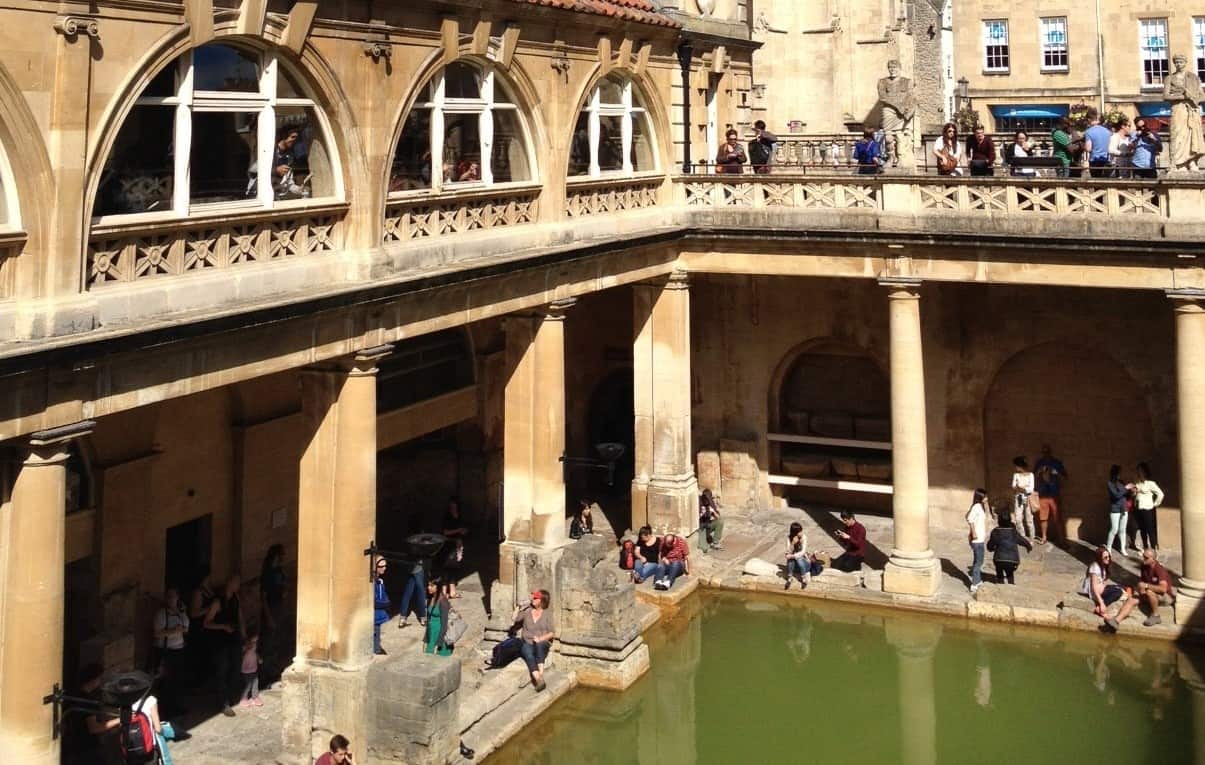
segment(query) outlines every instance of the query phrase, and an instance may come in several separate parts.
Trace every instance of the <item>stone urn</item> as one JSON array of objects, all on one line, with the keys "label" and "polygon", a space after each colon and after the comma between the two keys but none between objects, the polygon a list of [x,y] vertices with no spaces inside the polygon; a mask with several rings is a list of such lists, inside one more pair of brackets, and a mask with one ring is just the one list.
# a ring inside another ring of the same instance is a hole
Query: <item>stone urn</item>
[{"label": "stone urn", "polygon": [[716,0],[695,0],[700,13],[705,16],[709,16],[714,12],[716,5]]}]

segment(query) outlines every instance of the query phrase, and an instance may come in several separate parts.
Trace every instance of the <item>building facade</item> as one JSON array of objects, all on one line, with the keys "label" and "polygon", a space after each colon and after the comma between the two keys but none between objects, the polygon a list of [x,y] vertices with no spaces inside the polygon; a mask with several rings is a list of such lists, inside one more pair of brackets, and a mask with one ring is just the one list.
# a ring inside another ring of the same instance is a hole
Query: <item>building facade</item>
[{"label": "building facade", "polygon": [[1015,129],[1048,130],[1053,119],[1067,114],[1070,106],[1082,103],[1106,111],[1164,119],[1170,112],[1163,98],[1163,78],[1171,71],[1173,54],[1182,53],[1197,74],[1205,74],[1205,6],[1187,2],[1153,2],[1122,0],[1073,9],[1044,1],[1013,3],[991,1],[954,3],[955,70],[969,82],[969,97],[990,129],[1005,131]]},{"label": "building facade", "polygon": [[[1160,517],[1165,545],[1185,550],[1177,618],[1191,621],[1205,580],[1205,346],[1205,270],[1199,264],[1205,185],[1193,180],[1129,185],[806,174],[720,176],[680,172],[687,159],[712,152],[707,125],[743,124],[757,116],[754,5],[721,2],[660,9],[640,0],[606,3],[440,0],[398,7],[367,3],[124,0],[90,5],[26,3],[0,11],[0,689],[0,760],[56,764],[61,753],[43,697],[88,661],[118,670],[142,665],[149,647],[148,623],[167,586],[190,588],[204,569],[218,582],[241,573],[247,602],[257,602],[259,565],[271,544],[285,547],[296,636],[284,750],[298,762],[311,761],[324,731],[344,730],[360,748],[373,739],[364,703],[373,609],[365,549],[396,549],[415,531],[437,529],[450,496],[459,498],[485,578],[516,588],[520,557],[563,545],[566,509],[584,494],[601,498],[612,527],[696,532],[699,487],[713,488],[727,508],[815,502],[892,514],[897,535],[883,583],[890,592],[932,596],[939,578],[929,528],[959,529],[973,487],[1006,493],[1011,458],[1051,442],[1076,476],[1065,497],[1069,533],[1091,540],[1101,531],[1100,486],[1111,462],[1155,464],[1169,497]],[[617,442],[613,482],[563,465]],[[827,120],[871,103],[858,99],[817,107]],[[891,45],[869,41],[877,70]]]}]

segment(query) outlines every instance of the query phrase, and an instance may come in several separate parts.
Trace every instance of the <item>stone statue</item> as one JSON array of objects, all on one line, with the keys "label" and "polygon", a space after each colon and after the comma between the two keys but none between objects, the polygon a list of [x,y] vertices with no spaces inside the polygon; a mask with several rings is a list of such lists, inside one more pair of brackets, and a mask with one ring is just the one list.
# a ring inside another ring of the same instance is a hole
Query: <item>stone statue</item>
[{"label": "stone statue", "polygon": [[899,60],[892,60],[887,63],[888,76],[878,81],[878,93],[881,116],[881,128],[886,136],[887,146],[893,165],[909,167],[914,165],[913,148],[914,139],[913,132],[916,103],[912,84],[909,78],[900,76],[901,66]]},{"label": "stone statue", "polygon": [[1187,59],[1182,53],[1173,56],[1174,70],[1165,80],[1164,97],[1171,105],[1170,134],[1170,167],[1173,172],[1198,171],[1198,161],[1205,153],[1205,139],[1202,135],[1202,127],[1200,107],[1203,97],[1202,85],[1196,73],[1186,70]]}]

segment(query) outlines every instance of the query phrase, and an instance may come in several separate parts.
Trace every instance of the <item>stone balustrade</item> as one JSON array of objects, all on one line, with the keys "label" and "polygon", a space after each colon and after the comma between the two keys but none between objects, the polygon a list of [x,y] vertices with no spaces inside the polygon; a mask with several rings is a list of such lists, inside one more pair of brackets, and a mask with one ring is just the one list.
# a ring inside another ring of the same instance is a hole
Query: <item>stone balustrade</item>
[{"label": "stone balustrade", "polygon": [[384,243],[399,242],[514,226],[537,222],[541,186],[528,184],[522,186],[502,189],[498,188],[450,191],[437,194],[422,192],[392,198],[387,202],[382,239]]},{"label": "stone balustrade", "polygon": [[592,179],[585,181],[570,181],[567,186],[565,208],[565,217],[570,219],[649,208],[658,205],[660,198],[660,190],[664,183],[664,176],[654,174],[618,179]]},{"label": "stone balustrade", "polygon": [[88,245],[85,279],[89,289],[150,279],[245,267],[262,263],[336,252],[343,249],[343,223],[346,212],[345,204],[232,214],[208,215],[165,221],[152,220],[116,225],[96,225],[92,227]]}]

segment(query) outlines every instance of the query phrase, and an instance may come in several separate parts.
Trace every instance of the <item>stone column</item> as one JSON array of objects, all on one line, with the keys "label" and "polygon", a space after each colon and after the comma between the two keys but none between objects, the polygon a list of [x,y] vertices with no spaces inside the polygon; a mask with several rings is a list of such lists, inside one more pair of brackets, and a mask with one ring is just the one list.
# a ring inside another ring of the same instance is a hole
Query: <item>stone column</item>
[{"label": "stone column", "polygon": [[297,648],[297,660],[314,665],[356,670],[372,660],[373,595],[365,549],[375,536],[376,506],[376,362],[392,350],[391,346],[380,346],[333,363],[303,369],[301,380],[303,414],[309,435],[300,462],[298,517],[299,522]]},{"label": "stone column", "polygon": [[1205,624],[1205,614],[1201,613],[1202,600],[1205,596],[1205,370],[1202,366],[1205,352],[1205,293],[1170,292],[1175,303],[1177,400],[1178,404],[1183,576],[1178,586],[1174,611],[1177,624]]},{"label": "stone column", "polygon": [[673,532],[689,536],[698,528],[698,487],[693,465],[691,441],[690,296],[686,272],[674,272],[666,282],[634,285],[634,340],[635,476],[632,486],[632,524],[635,529],[647,523],[659,533]]},{"label": "stone column", "polygon": [[930,547],[929,533],[927,437],[922,338],[919,299],[919,281],[883,278],[879,283],[889,289],[890,350],[894,546],[883,576],[883,591],[924,596],[934,596],[940,582],[940,564]]},{"label": "stone column", "polygon": [[886,640],[895,648],[898,661],[899,699],[901,743],[898,761],[904,765],[925,765],[936,761],[937,718],[933,671],[933,657],[943,629],[938,624],[921,621],[899,622],[888,621],[885,626]]},{"label": "stone column", "polygon": [[62,679],[64,618],[66,464],[71,440],[90,433],[95,423],[89,421],[32,434],[28,451],[12,489],[3,606],[4,641],[0,678],[0,762],[19,762],[34,765],[59,765],[61,740],[53,738],[52,707],[41,702]]},{"label": "stone column", "polygon": [[565,313],[575,300],[556,301],[540,313],[506,318],[507,365],[510,372],[504,393],[504,528],[508,541],[532,543],[545,548],[555,547],[567,541],[564,525],[565,511],[565,488],[561,461],[565,447],[565,410],[564,323]]}]

